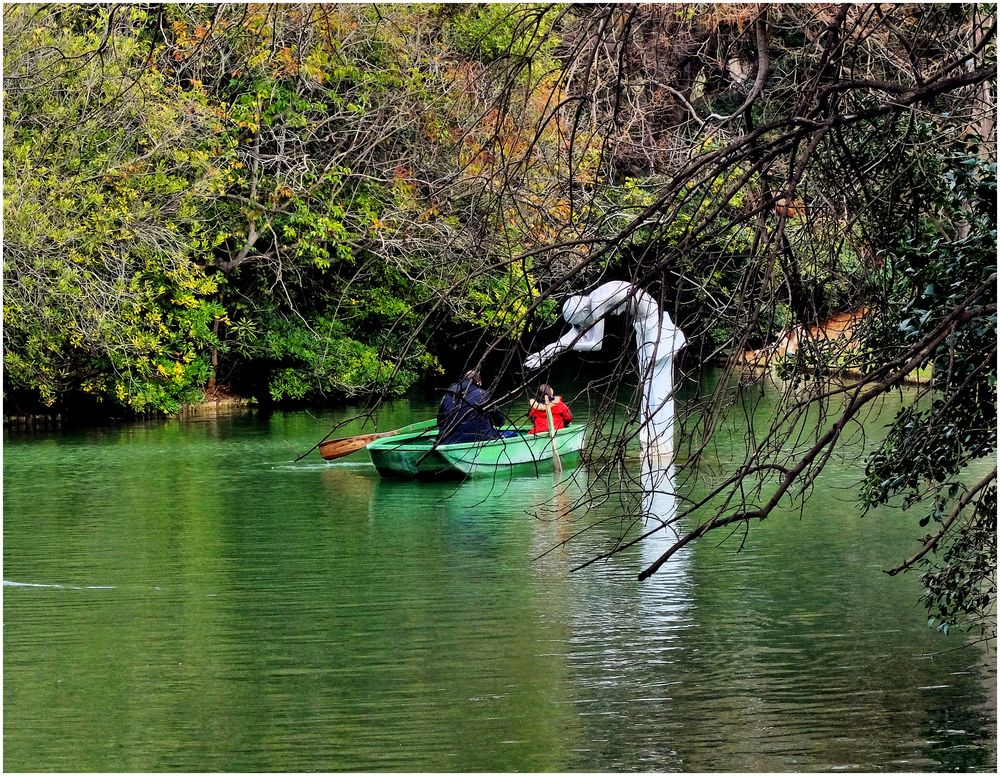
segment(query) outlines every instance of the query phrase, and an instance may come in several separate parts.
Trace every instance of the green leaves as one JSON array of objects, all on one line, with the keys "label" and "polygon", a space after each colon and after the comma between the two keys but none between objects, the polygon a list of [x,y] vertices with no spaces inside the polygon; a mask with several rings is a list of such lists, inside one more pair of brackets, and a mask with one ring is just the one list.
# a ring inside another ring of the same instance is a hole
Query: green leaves
[{"label": "green leaves", "polygon": [[327,317],[320,317],[311,323],[285,318],[273,318],[267,321],[266,333],[243,342],[241,350],[246,355],[260,362],[270,364],[269,393],[275,401],[285,400],[316,399],[332,396],[351,397],[373,392],[398,396],[411,385],[416,375],[411,369],[398,369],[393,359],[384,357],[377,345],[363,343],[349,336],[342,325]]},{"label": "green leaves", "polygon": [[449,26],[451,42],[458,50],[468,55],[479,57],[488,62],[505,57],[524,58],[548,54],[558,42],[558,38],[550,33],[552,24],[558,14],[554,7],[542,5],[487,4],[466,7],[454,15]]},{"label": "green leaves", "polygon": [[905,508],[924,507],[916,522],[922,528],[931,526],[935,532],[925,539],[935,551],[924,559],[925,603],[937,613],[938,629],[944,633],[957,624],[989,631],[989,615],[996,594],[995,579],[996,482],[974,498],[962,502],[980,459],[996,455],[996,210],[982,207],[982,191],[995,190],[996,165],[958,152],[940,154],[925,169],[941,173],[910,181],[923,194],[925,204],[920,219],[906,227],[889,253],[899,279],[892,289],[898,320],[893,333],[883,332],[884,340],[916,348],[929,339],[947,319],[954,321],[945,338],[927,352],[924,363],[933,365],[933,393],[919,406],[902,408],[892,424],[881,448],[868,460],[861,498],[868,507],[901,496]]},{"label": "green leaves", "polygon": [[[213,299],[218,287],[196,260],[201,223],[196,203],[216,172],[210,154],[202,145],[199,123],[208,117],[202,104],[168,84],[159,70],[146,67],[149,50],[134,34],[121,34],[113,55],[103,60],[93,57],[93,35],[55,26],[46,14],[35,14],[27,25],[11,24],[15,33],[5,39],[5,54],[22,63],[40,39],[65,55],[79,57],[72,68],[57,68],[46,81],[29,68],[7,93],[7,100],[25,120],[5,123],[4,156],[23,162],[4,168],[6,385],[50,406],[74,391],[137,411],[176,411],[181,402],[199,397],[207,375],[206,349],[213,344],[212,322],[225,313]],[[14,22],[27,22],[15,12]]]}]

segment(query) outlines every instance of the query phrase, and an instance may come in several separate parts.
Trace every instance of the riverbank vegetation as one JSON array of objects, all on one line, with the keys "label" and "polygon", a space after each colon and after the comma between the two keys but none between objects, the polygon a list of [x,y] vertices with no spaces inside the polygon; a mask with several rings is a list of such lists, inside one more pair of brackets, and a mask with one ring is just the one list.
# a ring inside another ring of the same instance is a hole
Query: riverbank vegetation
[{"label": "riverbank vegetation", "polygon": [[[808,489],[844,434],[876,399],[922,368],[934,373],[865,464],[863,503],[899,502],[920,513],[921,548],[898,569],[924,564],[929,604],[941,623],[970,622],[989,630],[995,590],[996,471],[968,474],[996,452],[996,8],[974,4],[879,5],[88,5],[6,5],[4,15],[4,412],[168,412],[220,390],[269,402],[364,399],[372,404],[481,360],[510,383],[535,380],[519,368],[540,329],[555,324],[559,299],[603,279],[629,279],[658,297],[690,341],[680,367],[690,381],[707,361],[736,371],[738,357],[838,313],[866,312],[848,350],[817,339],[775,367],[788,389],[782,415],[748,437],[746,466],[718,480],[713,507],[691,506],[697,525],[646,571],[652,573],[684,544],[719,528],[740,532]],[[685,405],[681,476],[701,476],[712,433],[735,399],[725,379]],[[617,451],[594,474],[608,489],[629,474],[624,455],[633,429],[617,430]],[[602,363],[612,385],[629,384],[632,360],[626,344]],[[797,417],[818,410],[826,421],[814,439],[798,437]],[[827,382],[830,364],[860,376],[849,388]]]}]

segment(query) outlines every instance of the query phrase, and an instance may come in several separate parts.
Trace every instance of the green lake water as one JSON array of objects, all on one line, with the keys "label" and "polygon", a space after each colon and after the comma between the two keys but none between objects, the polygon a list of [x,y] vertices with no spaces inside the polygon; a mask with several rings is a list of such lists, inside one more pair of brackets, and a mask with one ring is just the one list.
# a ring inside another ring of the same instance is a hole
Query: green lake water
[{"label": "green lake water", "polygon": [[[233,414],[53,433],[5,432],[3,451],[3,764],[6,771],[832,771],[996,771],[996,654],[928,628],[916,573],[893,578],[882,573],[917,548],[917,521],[888,510],[861,516],[851,498],[859,470],[833,462],[803,513],[781,513],[753,526],[743,549],[711,537],[686,548],[646,583],[635,576],[664,546],[654,541],[570,574],[618,529],[614,521],[565,546],[556,546],[580,527],[613,513],[615,501],[566,518],[555,514],[583,492],[588,471],[580,468],[553,505],[553,478],[438,484],[381,481],[363,452],[338,462],[292,461],[351,411]],[[428,400],[399,401],[379,414],[379,428],[393,428],[434,414]],[[737,434],[712,447],[714,467],[742,457]],[[588,413],[582,399],[572,407],[581,421]]]}]

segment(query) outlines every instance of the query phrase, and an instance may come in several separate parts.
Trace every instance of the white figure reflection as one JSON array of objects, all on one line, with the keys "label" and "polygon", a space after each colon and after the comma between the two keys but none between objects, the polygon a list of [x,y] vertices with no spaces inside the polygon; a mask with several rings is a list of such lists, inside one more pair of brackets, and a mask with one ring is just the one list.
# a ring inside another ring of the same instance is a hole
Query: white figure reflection
[{"label": "white figure reflection", "polygon": [[674,399],[673,394],[673,359],[686,342],[682,332],[649,294],[631,283],[613,281],[601,285],[586,296],[571,296],[563,303],[563,316],[572,329],[555,342],[528,356],[524,365],[530,369],[537,369],[563,350],[594,351],[602,348],[605,316],[616,314],[631,314],[635,330],[642,395],[640,407],[640,439],[644,458],[664,467],[673,460]]},{"label": "white figure reflection", "polygon": [[676,531],[674,524],[676,518],[677,506],[674,478],[675,470],[672,464],[663,468],[654,468],[647,462],[643,462],[641,477],[642,501],[644,532],[658,527],[662,529],[655,536],[671,540],[676,538]]},{"label": "white figure reflection", "polygon": [[[681,632],[688,620],[686,616],[691,603],[692,592],[689,568],[690,547],[684,547],[651,576],[640,583],[639,610],[642,618],[644,635],[659,648],[671,649],[679,641]],[[678,539],[678,531],[676,526],[677,506],[673,464],[663,468],[654,468],[647,462],[643,463],[641,477],[643,520],[642,530],[645,535],[639,544],[641,569],[645,570],[659,559]]]}]

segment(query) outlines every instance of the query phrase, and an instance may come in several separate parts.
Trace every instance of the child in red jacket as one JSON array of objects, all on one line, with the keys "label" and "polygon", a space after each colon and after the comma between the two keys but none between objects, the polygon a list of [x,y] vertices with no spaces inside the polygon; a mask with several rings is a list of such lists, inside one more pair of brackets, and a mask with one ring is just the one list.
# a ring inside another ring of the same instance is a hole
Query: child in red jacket
[{"label": "child in red jacket", "polygon": [[533,426],[529,433],[548,433],[549,428],[546,407],[546,403],[551,410],[555,430],[563,429],[572,419],[572,414],[568,405],[564,403],[561,396],[555,396],[553,388],[547,384],[543,384],[539,387],[535,398],[529,401],[529,418],[532,422]]}]

